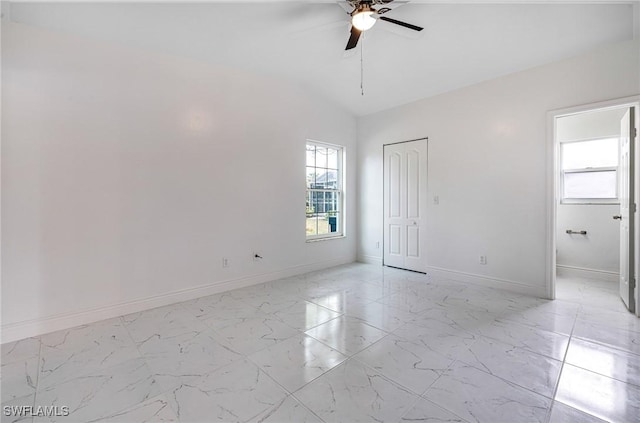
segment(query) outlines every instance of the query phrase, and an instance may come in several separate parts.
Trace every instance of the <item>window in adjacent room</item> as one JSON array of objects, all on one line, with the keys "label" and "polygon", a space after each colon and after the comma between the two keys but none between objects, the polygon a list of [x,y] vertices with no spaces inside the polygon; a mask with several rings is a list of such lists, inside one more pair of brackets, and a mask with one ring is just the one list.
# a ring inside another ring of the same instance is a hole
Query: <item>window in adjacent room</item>
[{"label": "window in adjacent room", "polygon": [[343,235],[344,219],[343,206],[344,202],[343,183],[343,147],[316,142],[307,141],[306,148],[306,240],[314,240],[335,237]]},{"label": "window in adjacent room", "polygon": [[604,138],[591,140],[566,142],[561,144],[561,202],[566,203],[618,203],[617,178],[619,138]]}]

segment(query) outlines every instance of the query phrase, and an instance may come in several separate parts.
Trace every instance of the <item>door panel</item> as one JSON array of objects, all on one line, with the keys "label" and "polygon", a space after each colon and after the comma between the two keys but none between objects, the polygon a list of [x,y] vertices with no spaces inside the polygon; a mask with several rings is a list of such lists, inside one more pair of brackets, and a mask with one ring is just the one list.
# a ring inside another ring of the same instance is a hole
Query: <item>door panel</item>
[{"label": "door panel", "polygon": [[400,256],[402,252],[401,250],[402,240],[401,233],[402,229],[400,225],[390,225],[389,229],[389,253],[392,255]]},{"label": "door panel", "polygon": [[416,258],[420,258],[419,228],[416,226],[409,226],[407,229],[407,257]]},{"label": "door panel", "polygon": [[404,202],[406,195],[406,174],[404,170],[406,166],[404,162],[403,151],[396,149],[385,149],[384,198],[385,219],[384,224],[384,263],[390,266],[399,267],[403,266],[404,262],[406,235],[403,224],[404,220],[405,206]]},{"label": "door panel", "polygon": [[401,177],[402,156],[398,153],[394,153],[389,158],[389,162],[388,166],[390,175],[389,183],[390,205],[390,217],[398,218],[401,217],[401,203],[402,199],[401,186],[402,182]]},{"label": "door panel", "polygon": [[384,244],[384,264],[409,270],[422,271],[426,270],[426,259],[424,255],[425,229],[427,161],[427,144],[426,140],[409,142],[384,146]]},{"label": "door panel", "polygon": [[634,108],[630,108],[625,114],[621,121],[619,170],[620,226],[620,295],[625,305],[631,312],[635,312],[634,289],[635,285],[634,274],[634,214],[636,208],[634,194],[634,171],[635,137]]},{"label": "door panel", "polygon": [[407,218],[418,218],[420,215],[420,171],[419,167],[420,163],[420,155],[418,151],[412,150],[407,152],[406,156],[407,170]]}]

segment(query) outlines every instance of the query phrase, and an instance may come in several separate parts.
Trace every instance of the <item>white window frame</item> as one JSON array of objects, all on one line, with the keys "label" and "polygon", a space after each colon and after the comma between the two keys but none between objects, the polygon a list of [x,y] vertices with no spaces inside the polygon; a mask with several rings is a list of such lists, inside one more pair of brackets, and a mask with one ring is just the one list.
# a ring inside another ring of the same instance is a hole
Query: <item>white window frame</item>
[{"label": "white window frame", "polygon": [[[338,183],[338,189],[328,189],[306,188],[305,195],[305,204],[310,192],[328,192],[337,193],[339,210],[336,211],[339,214],[338,225],[336,232],[330,232],[326,234],[306,235],[306,220],[305,223],[305,233],[307,242],[319,241],[332,239],[343,238],[345,233],[344,229],[345,225],[345,212],[344,177],[345,150],[344,146],[307,139],[305,145],[305,173],[306,171],[306,147],[310,145],[334,149],[338,151],[337,175]],[[305,214],[306,216],[306,207]]]},{"label": "white window frame", "polygon": [[616,198],[564,198],[564,192],[565,174],[570,173],[582,173],[595,172],[616,171],[616,181],[618,181],[618,166],[600,167],[591,167],[575,169],[562,169],[563,156],[564,152],[563,145],[567,144],[585,142],[617,138],[617,136],[605,136],[601,137],[575,140],[560,142],[559,146],[560,179],[559,184],[560,194],[559,192],[560,204],[591,204],[596,205],[619,204],[619,182],[616,183]]}]

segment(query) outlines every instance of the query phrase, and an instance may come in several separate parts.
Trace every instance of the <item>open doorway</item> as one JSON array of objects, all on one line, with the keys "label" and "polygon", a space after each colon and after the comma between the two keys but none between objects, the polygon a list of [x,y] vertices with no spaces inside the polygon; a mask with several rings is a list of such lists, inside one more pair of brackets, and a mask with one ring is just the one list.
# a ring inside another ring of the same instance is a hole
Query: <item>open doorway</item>
[{"label": "open doorway", "polygon": [[550,113],[553,145],[552,220],[550,271],[550,297],[613,310],[638,313],[638,298],[635,286],[638,250],[635,246],[638,242],[635,207],[638,187],[634,166],[638,152],[634,152],[634,129],[637,121],[638,101],[634,98],[557,111]]}]

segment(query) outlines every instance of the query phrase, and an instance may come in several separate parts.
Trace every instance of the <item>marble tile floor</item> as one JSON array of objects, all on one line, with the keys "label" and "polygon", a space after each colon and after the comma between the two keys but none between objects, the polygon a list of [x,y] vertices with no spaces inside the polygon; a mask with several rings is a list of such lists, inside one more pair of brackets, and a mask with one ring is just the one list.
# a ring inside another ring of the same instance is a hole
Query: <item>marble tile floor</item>
[{"label": "marble tile floor", "polygon": [[[640,418],[640,320],[614,305],[613,297],[599,304],[592,291],[585,296],[570,296],[559,280],[559,300],[549,301],[391,268],[356,263],[210,296],[2,345],[1,374],[2,422],[419,422],[638,422]],[[22,406],[32,406],[36,417],[6,415]],[[43,415],[46,410],[68,415]]]},{"label": "marble tile floor", "polygon": [[587,278],[570,277],[563,275],[557,275],[556,288],[556,298],[566,301],[575,302],[586,305],[590,305],[602,308],[606,308],[613,311],[625,312],[626,309],[619,296],[619,286],[617,282]]}]

